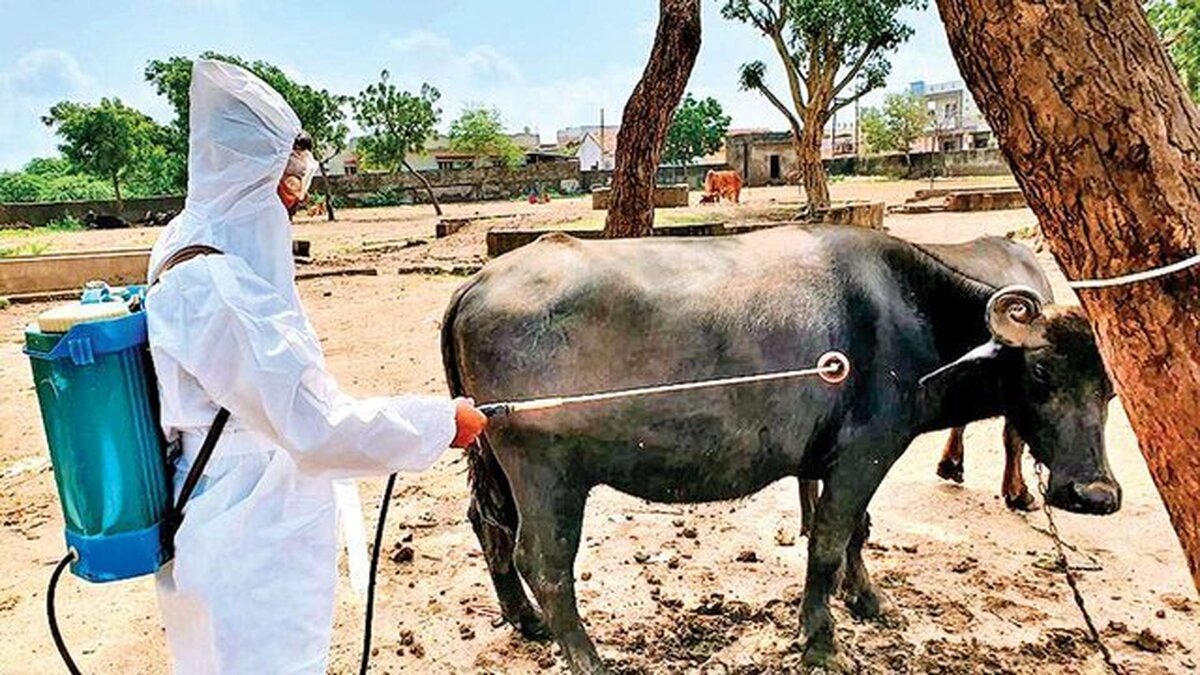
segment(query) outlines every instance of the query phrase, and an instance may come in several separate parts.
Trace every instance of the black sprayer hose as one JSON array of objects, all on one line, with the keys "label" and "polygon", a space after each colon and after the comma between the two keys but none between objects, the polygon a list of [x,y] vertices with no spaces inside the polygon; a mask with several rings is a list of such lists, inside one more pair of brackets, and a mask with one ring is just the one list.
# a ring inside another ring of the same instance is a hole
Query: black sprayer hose
[{"label": "black sprayer hose", "polygon": [[383,492],[379,515],[375,533],[374,544],[371,556],[367,594],[363,643],[360,670],[360,675],[366,675],[369,668],[371,653],[372,629],[376,579],[379,560],[382,547],[388,509],[397,476],[394,472],[389,476]]},{"label": "black sprayer hose", "polygon": [[49,626],[55,645],[64,664],[71,675],[83,675],[71,656],[59,629],[55,608],[55,591],[60,578],[69,565],[77,559],[77,554],[72,548],[68,553],[57,565],[50,579],[47,592],[46,607]]}]

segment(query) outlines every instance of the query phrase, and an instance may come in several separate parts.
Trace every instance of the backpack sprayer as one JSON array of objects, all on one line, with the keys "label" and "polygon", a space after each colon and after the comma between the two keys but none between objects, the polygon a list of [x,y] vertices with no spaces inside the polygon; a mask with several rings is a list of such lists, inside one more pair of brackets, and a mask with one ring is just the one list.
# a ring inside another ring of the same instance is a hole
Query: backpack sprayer
[{"label": "backpack sprayer", "polygon": [[152,574],[171,558],[171,488],[167,477],[166,444],[159,427],[154,375],[148,348],[146,320],[142,308],[146,287],[112,288],[95,281],[86,287],[80,302],[46,310],[25,332],[24,353],[29,357],[64,520],[67,554],[53,571],[47,595],[47,615],[55,645],[70,673],[79,673],[59,633],[54,607],[55,587],[68,564],[75,575],[92,582],[105,583]]},{"label": "backpack sprayer", "polygon": [[[182,507],[190,496],[230,414],[222,409],[216,417],[174,504],[168,470],[169,450],[159,423],[156,382],[150,357],[144,303],[147,287],[111,288],[100,281],[87,285],[80,301],[48,310],[26,329],[24,353],[29,357],[65,525],[66,554],[52,573],[47,593],[47,618],[56,647],[70,674],[80,675],[59,631],[55,610],[55,589],[65,569],[90,582],[105,583],[153,574],[173,557],[173,537],[182,516]],[[843,353],[832,351],[821,356],[811,368],[569,396],[483,404],[478,407],[489,418],[595,402],[813,376],[835,385],[849,377],[850,361]],[[375,581],[388,506],[396,477],[393,473],[385,486],[371,559],[361,673],[369,667]],[[211,249],[187,252],[193,255],[219,253]]]}]

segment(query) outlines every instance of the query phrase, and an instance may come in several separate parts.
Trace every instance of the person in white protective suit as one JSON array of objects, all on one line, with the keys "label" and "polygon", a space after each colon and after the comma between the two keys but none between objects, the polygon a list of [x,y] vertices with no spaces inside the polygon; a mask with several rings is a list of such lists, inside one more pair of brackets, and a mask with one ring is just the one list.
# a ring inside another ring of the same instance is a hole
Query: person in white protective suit
[{"label": "person in white protective suit", "polygon": [[[338,546],[334,480],[427,469],[447,447],[468,445],[482,430],[485,420],[469,400],[427,397],[353,398],[342,392],[326,368],[320,344],[302,308],[295,288],[289,210],[302,202],[313,171],[298,119],[280,95],[247,71],[225,63],[200,60],[194,66],[190,91],[188,189],[184,211],[170,223],[153,248],[148,277],[153,284],[146,302],[150,347],[159,386],[162,426],[168,438],[180,440],[182,452],[174,467],[175,486],[179,489],[219,408],[231,415],[184,515],[175,539],[175,559],[158,573],[159,599],[176,673],[325,673],[334,610]],[[178,262],[178,252],[199,246],[219,250]]]}]

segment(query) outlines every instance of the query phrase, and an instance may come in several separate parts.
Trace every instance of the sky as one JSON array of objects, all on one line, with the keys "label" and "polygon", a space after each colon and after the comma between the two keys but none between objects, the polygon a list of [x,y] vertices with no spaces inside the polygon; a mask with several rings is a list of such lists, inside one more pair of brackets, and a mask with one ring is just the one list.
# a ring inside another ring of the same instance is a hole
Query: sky
[{"label": "sky", "polygon": [[[425,81],[442,92],[443,128],[470,102],[498,107],[509,130],[533,129],[551,143],[558,128],[598,123],[603,108],[607,124],[618,124],[623,105],[644,67],[656,27],[658,3],[651,0],[504,0],[413,0],[337,2],[226,0],[129,0],[120,2],[0,0],[0,14],[9,27],[0,43],[0,170],[20,168],[31,157],[53,155],[57,141],[39,118],[59,100],[95,101],[111,95],[165,123],[173,111],[142,77],[148,60],[211,50],[272,62],[300,81],[340,93],[355,94],[388,68],[395,83],[415,91]],[[718,98],[736,127],[786,128],[781,115],[756,93],[737,90],[737,70],[741,63],[761,59],[767,64],[769,78],[782,90],[782,72],[768,42],[750,27],[721,19],[718,0],[703,0],[703,45],[688,88],[697,95]],[[887,90],[899,91],[915,80],[935,82],[959,78],[936,8],[902,15],[916,35],[895,53]],[[884,94],[875,91],[863,104],[877,103]],[[71,20],[49,20],[53,14]]]}]

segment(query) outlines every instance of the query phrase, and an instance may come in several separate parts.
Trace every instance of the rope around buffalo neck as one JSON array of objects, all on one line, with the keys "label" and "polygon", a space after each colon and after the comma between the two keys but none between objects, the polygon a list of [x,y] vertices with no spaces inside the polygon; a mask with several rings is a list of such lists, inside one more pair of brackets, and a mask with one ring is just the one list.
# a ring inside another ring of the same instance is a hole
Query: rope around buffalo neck
[{"label": "rope around buffalo neck", "polygon": [[1101,279],[1068,280],[1068,286],[1074,290],[1107,288],[1142,282],[1169,275],[1187,269],[1200,263],[1200,253],[1185,259],[1168,265],[1134,273]]}]

